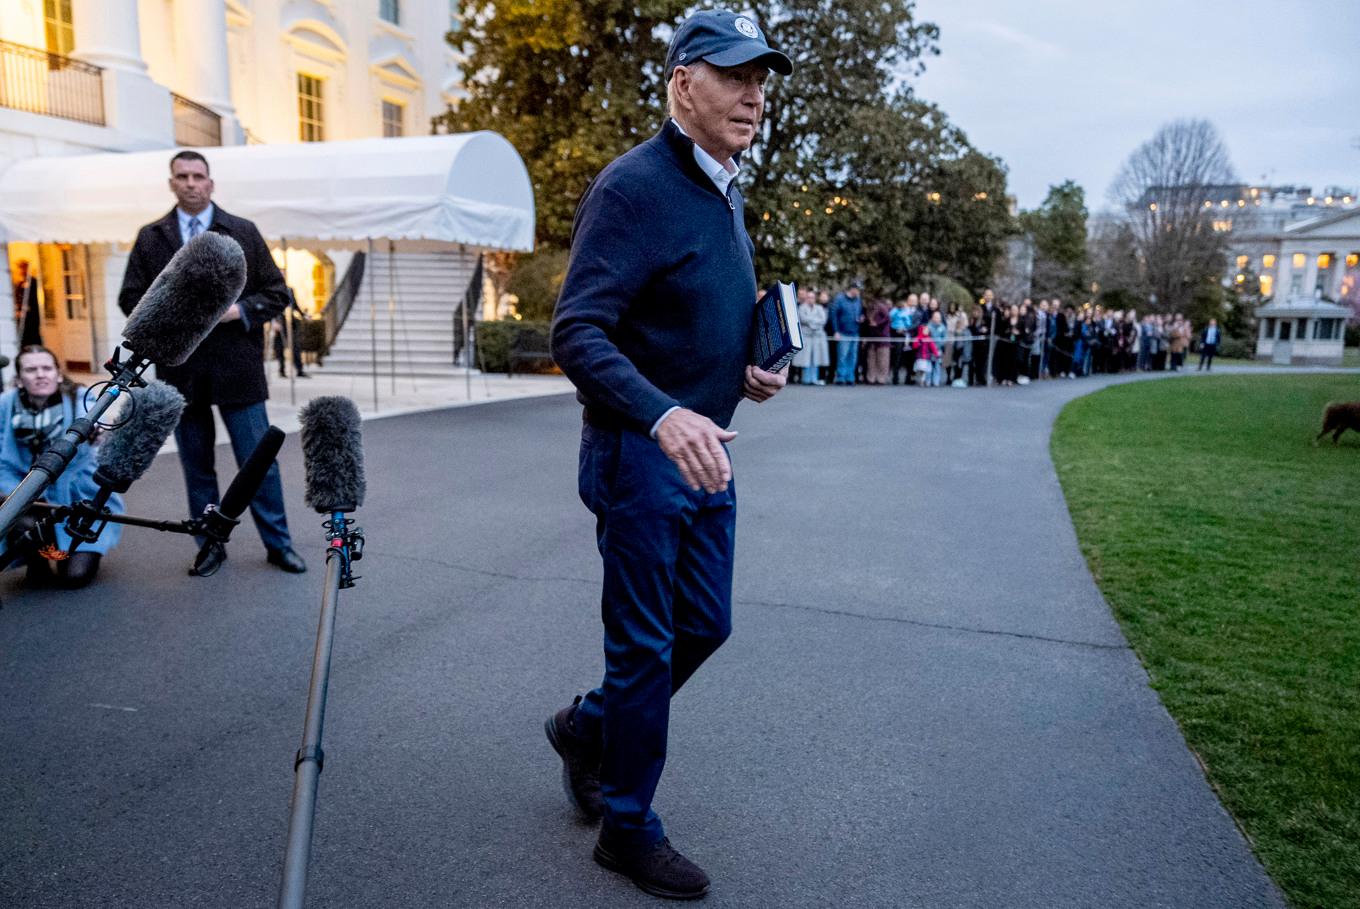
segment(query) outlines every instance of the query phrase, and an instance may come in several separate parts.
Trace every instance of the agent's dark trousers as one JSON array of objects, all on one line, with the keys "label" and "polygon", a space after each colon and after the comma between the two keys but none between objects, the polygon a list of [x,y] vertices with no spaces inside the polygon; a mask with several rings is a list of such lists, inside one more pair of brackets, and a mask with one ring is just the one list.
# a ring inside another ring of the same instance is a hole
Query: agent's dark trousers
[{"label": "agent's dark trousers", "polygon": [[603,685],[586,695],[572,718],[578,732],[603,740],[601,781],[605,805],[604,826],[614,841],[640,847],[660,841],[664,828],[650,806],[665,763],[670,699],[730,634],[735,517],[735,487],[718,494],[691,491],[655,441],[630,430],[603,429],[586,424],[583,428],[579,470],[579,492],[584,503],[597,517],[597,542],[603,561],[602,615],[604,626],[605,674]]},{"label": "agent's dark trousers", "polygon": [[[186,485],[190,517],[201,515],[207,504],[221,502],[214,464],[215,428],[210,404],[195,404],[185,409],[175,434]],[[277,462],[271,465],[259,490],[251,503],[250,510],[261,539],[268,549],[276,550],[291,547],[285,512],[279,467]],[[218,406],[227,430],[238,467],[250,456],[269,426],[264,402],[241,406]]]},{"label": "agent's dark trousers", "polygon": [[1213,359],[1216,354],[1217,344],[1206,344],[1201,346],[1201,352],[1199,364],[1197,368],[1201,370],[1212,368],[1212,363]]}]

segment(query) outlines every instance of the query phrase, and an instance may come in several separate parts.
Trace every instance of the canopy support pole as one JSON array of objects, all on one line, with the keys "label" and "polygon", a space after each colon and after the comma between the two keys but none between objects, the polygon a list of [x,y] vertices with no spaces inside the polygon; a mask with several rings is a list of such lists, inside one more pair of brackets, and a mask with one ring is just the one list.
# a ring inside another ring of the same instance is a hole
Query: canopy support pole
[{"label": "canopy support pole", "polygon": [[[376,275],[369,269],[370,328],[371,366],[375,414],[379,411],[379,405],[377,349],[376,316]],[[367,239],[368,262],[373,264],[373,241],[371,237]]]},{"label": "canopy support pole", "polygon": [[395,321],[395,292],[394,287],[396,262],[395,261],[395,245],[393,240],[389,238],[389,284],[388,305],[389,327],[389,364],[391,391],[394,397],[397,393]]}]

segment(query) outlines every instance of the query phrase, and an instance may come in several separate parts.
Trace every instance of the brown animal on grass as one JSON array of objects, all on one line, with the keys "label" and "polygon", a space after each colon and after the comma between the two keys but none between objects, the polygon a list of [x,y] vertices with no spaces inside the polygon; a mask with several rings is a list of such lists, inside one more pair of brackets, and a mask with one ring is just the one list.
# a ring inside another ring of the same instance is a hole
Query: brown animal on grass
[{"label": "brown animal on grass", "polygon": [[1333,433],[1333,443],[1337,444],[1340,436],[1348,429],[1360,433],[1360,402],[1347,402],[1343,403],[1330,403],[1325,407],[1323,429],[1314,440],[1313,445],[1317,445],[1319,440],[1330,433]]}]

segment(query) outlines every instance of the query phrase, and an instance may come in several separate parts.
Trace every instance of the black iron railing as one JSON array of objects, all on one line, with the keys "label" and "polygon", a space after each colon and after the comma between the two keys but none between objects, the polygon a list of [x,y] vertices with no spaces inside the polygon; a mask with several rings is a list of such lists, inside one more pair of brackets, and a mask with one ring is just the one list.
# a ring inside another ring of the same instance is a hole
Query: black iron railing
[{"label": "black iron railing", "polygon": [[94,65],[40,49],[0,40],[0,106],[31,113],[68,119],[103,126],[105,122],[103,95],[102,68]]},{"label": "black iron railing", "polygon": [[173,116],[175,139],[176,145],[191,147],[221,146],[221,118],[216,112],[209,108],[172,92]]},{"label": "black iron railing", "polygon": [[329,351],[359,294],[365,269],[366,253],[357,252],[341,280],[329,298],[323,310],[323,316],[325,327],[325,349]]},{"label": "black iron railing", "polygon": [[[451,363],[458,366],[469,341],[468,335],[475,334],[475,324],[478,311],[482,304],[484,277],[483,256],[479,254],[478,260],[468,286],[458,307],[455,308],[452,318],[454,343]],[[466,321],[467,331],[463,330]]]}]

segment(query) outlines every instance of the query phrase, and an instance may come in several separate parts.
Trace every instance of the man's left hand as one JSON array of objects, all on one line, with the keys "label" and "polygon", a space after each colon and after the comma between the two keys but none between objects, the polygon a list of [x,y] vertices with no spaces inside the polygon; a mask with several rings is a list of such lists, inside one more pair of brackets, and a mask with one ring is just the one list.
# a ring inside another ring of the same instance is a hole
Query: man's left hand
[{"label": "man's left hand", "polygon": [[776,373],[768,372],[752,365],[748,365],[745,372],[744,391],[744,396],[749,399],[758,402],[766,401],[784,387],[787,381],[787,368]]},{"label": "man's left hand", "polygon": [[239,303],[234,303],[224,312],[219,321],[222,323],[238,320],[242,318],[241,309]]}]

